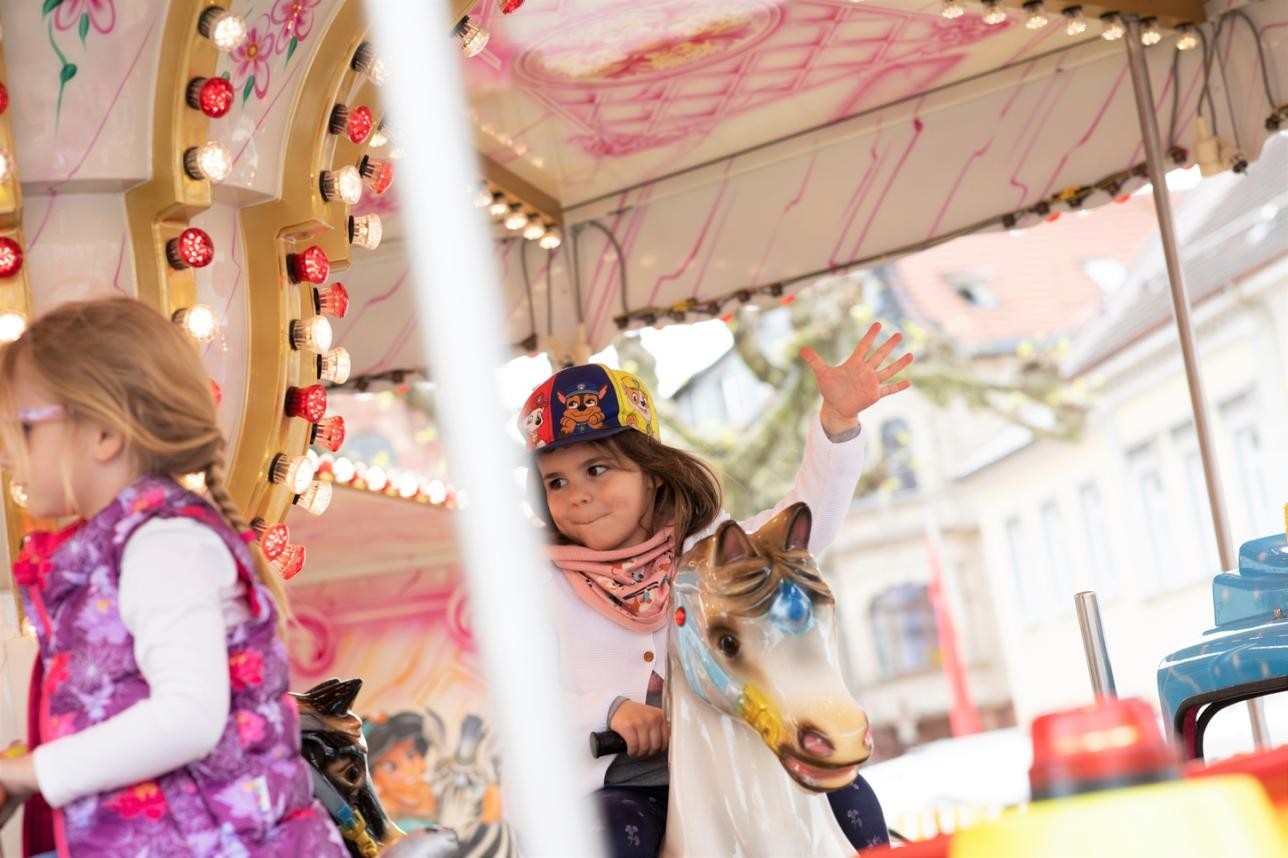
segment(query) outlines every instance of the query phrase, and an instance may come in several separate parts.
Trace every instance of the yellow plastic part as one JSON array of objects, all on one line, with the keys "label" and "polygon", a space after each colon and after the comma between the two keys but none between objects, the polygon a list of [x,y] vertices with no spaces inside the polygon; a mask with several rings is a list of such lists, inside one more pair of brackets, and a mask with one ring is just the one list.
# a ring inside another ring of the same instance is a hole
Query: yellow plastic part
[{"label": "yellow plastic part", "polygon": [[962,830],[954,835],[949,858],[1008,858],[1012,856],[1041,856],[1045,858],[1141,858],[1148,855],[1170,858],[1210,858],[1214,856],[1288,856],[1288,831],[1257,780],[1244,774],[1156,784],[1088,794],[1061,800],[1037,802],[1020,812],[1009,813],[995,822]]}]

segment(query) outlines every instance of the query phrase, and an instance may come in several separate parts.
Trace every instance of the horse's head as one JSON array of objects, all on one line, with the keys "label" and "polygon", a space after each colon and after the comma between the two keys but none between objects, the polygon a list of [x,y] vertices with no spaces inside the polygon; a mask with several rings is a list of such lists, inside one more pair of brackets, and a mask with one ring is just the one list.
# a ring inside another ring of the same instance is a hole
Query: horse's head
[{"label": "horse's head", "polygon": [[755,729],[798,785],[813,791],[832,791],[853,781],[872,748],[867,716],[846,690],[839,667],[834,600],[808,549],[811,515],[803,502],[786,509],[750,536],[731,521],[683,555],[674,587],[676,606],[670,656],[679,663],[694,695]]}]

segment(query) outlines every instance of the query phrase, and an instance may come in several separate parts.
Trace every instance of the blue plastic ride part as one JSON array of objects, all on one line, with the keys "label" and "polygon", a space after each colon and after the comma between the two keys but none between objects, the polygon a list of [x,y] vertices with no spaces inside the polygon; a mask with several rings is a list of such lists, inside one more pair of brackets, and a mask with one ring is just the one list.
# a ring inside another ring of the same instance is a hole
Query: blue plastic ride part
[{"label": "blue plastic ride part", "polygon": [[1220,573],[1212,580],[1215,627],[1205,632],[1198,641],[1165,657],[1157,673],[1159,694],[1164,717],[1180,738],[1188,757],[1202,757],[1202,733],[1216,712],[1234,703],[1288,689],[1288,541],[1282,533],[1246,542],[1240,549],[1238,571]]}]

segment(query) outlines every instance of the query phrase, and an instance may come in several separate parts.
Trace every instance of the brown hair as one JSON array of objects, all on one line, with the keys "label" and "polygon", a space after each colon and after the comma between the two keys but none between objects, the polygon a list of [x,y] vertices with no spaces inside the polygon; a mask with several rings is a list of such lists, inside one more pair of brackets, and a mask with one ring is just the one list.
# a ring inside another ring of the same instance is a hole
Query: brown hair
[{"label": "brown hair", "polygon": [[[679,543],[710,525],[719,515],[722,504],[722,493],[719,481],[710,467],[694,455],[662,443],[639,431],[624,431],[603,439],[582,442],[604,451],[619,461],[628,461],[657,482],[651,521],[673,523]],[[554,535],[554,541],[566,544],[567,540],[554,525],[546,500],[545,490],[539,469],[534,461],[528,475],[529,489],[534,509]]]},{"label": "brown hair", "polygon": [[[124,435],[126,450],[141,474],[179,475],[203,474],[207,498],[238,535],[247,530],[246,521],[227,491],[224,456],[226,441],[220,430],[207,370],[191,341],[180,328],[143,303],[126,297],[67,303],[36,319],[20,338],[0,349],[0,426],[8,449],[21,459],[27,455],[11,395],[20,361],[30,369],[75,419],[89,418]],[[283,580],[271,569],[256,546],[250,546],[256,574],[272,593],[279,607],[279,632],[285,629],[286,601]]]}]

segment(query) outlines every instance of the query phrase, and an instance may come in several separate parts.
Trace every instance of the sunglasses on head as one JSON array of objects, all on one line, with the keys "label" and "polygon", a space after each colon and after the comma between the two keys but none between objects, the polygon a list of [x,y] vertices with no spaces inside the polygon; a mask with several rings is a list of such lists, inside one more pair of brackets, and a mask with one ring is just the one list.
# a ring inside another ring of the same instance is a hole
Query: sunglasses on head
[{"label": "sunglasses on head", "polygon": [[52,404],[17,410],[17,418],[25,435],[35,425],[65,419],[69,414],[68,408],[61,404]]}]

